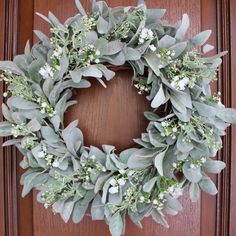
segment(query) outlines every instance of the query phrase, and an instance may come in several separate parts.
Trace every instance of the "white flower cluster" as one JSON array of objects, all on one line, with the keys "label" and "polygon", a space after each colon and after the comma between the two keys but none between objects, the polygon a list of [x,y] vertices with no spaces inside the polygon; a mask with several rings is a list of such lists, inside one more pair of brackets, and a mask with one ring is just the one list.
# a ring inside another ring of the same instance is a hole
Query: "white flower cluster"
[{"label": "white flower cluster", "polygon": [[201,167],[203,163],[204,164],[206,162],[206,158],[204,157],[201,158],[197,160],[192,160],[190,166],[191,169],[195,169]]},{"label": "white flower cluster", "polygon": [[147,93],[151,91],[151,86],[147,84],[147,81],[141,78],[140,78],[138,82],[135,84],[134,83],[134,87],[138,89],[139,90],[138,94],[142,95],[145,91]]},{"label": "white flower cluster", "polygon": [[[159,69],[162,69],[164,66],[165,65],[169,64],[173,62],[173,58],[175,55],[175,51],[167,48],[163,48],[158,50],[157,57],[159,58],[160,64],[158,65]],[[150,48],[151,50],[155,48],[150,45],[153,48]],[[155,49],[154,51],[156,51]]]},{"label": "white flower cluster", "polygon": [[54,75],[55,69],[51,67],[47,62],[43,67],[40,68],[39,73],[42,77],[44,79],[50,79],[50,78],[52,79]]},{"label": "white flower cluster", "polygon": [[81,167],[77,172],[76,174],[78,178],[78,180],[82,182],[83,184],[88,185],[92,182],[92,178],[96,175],[101,172],[106,172],[107,170],[100,162],[96,160],[96,156],[95,155],[89,156],[85,155],[87,156],[83,156],[80,161]]},{"label": "white flower cluster", "polygon": [[51,116],[52,118],[55,114],[56,116],[56,112],[48,102],[43,97],[39,97],[37,100],[38,103],[41,109],[40,112],[43,114],[48,114],[50,118]]},{"label": "white flower cluster", "polygon": [[166,120],[161,122],[161,126],[163,127],[163,133],[162,131],[161,136],[165,137],[166,136],[171,136],[172,139],[176,139],[176,137],[178,133],[178,128],[176,124],[171,120]]},{"label": "white flower cluster", "polygon": [[90,44],[83,47],[83,48],[79,50],[79,55],[81,59],[81,62],[82,66],[89,66],[92,62],[97,63],[99,63],[100,62],[99,57],[101,53],[98,49],[96,49],[94,45]]},{"label": "white flower cluster", "polygon": [[124,186],[126,184],[127,178],[123,175],[125,175],[125,172],[122,170],[120,170],[120,172],[121,176],[117,178],[111,178],[109,182],[109,183],[111,186],[109,189],[109,193],[114,194],[118,192],[119,191],[119,187],[122,186]]},{"label": "white flower cluster", "polygon": [[[139,44],[142,44],[149,40],[153,40],[154,38],[154,34],[152,30],[147,28],[143,28],[141,31],[141,32],[139,36]],[[153,46],[152,49],[154,49]]]},{"label": "white flower cluster", "polygon": [[87,16],[83,16],[81,19],[81,23],[82,22],[85,28],[85,31],[91,31],[96,25],[97,24],[96,15],[90,15],[92,16],[85,15]]},{"label": "white flower cluster", "polygon": [[61,56],[63,53],[63,48],[62,48],[58,46],[57,46],[53,52],[52,57],[55,58],[59,60]]},{"label": "white flower cluster", "polygon": [[189,82],[190,81],[188,77],[184,77],[182,78],[178,76],[174,76],[172,79],[171,86],[176,89],[181,91],[185,90],[186,86],[188,86]]},{"label": "white flower cluster", "polygon": [[37,158],[42,158],[47,162],[47,166],[56,168],[59,167],[60,163],[56,157],[56,156],[52,154],[48,154],[47,151],[47,147],[43,145],[42,148],[42,150],[38,152],[37,156],[39,157]]},{"label": "white flower cluster", "polygon": [[31,149],[35,147],[36,145],[37,147],[38,142],[30,138],[27,137],[23,139],[22,142],[22,148],[30,150]]},{"label": "white flower cluster", "polygon": [[12,125],[11,132],[12,134],[15,138],[19,136],[25,136],[29,134],[33,134],[29,128],[24,124],[12,124],[11,127]]}]

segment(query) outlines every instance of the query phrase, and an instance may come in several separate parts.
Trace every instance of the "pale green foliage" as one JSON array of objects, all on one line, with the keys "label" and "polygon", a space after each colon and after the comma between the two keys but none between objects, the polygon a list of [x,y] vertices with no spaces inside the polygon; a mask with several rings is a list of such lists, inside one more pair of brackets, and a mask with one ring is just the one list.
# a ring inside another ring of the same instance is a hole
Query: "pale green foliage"
[{"label": "pale green foliage", "polygon": [[[126,213],[134,223],[140,226],[143,218],[151,215],[155,222],[168,227],[164,214],[176,215],[182,208],[178,200],[185,187],[189,187],[189,194],[192,201],[197,201],[201,191],[216,195],[217,189],[206,173],[219,173],[226,165],[222,162],[211,159],[221,147],[222,143],[221,139],[230,123],[236,123],[236,110],[231,108],[225,108],[220,99],[220,93],[211,94],[210,83],[215,80],[223,53],[210,57],[205,57],[192,47],[205,44],[210,35],[210,31],[205,31],[190,39],[183,41],[189,25],[189,18],[185,13],[180,26],[172,26],[160,19],[166,11],[158,9],[147,9],[144,4],[134,7],[109,8],[105,2],[92,1],[92,14],[87,14],[79,0],[75,1],[80,13],[70,18],[63,24],[50,12],[48,17],[38,14],[51,25],[52,36],[49,38],[40,31],[34,31],[41,41],[30,49],[27,43],[24,55],[16,55],[13,62],[7,61],[0,62],[0,69],[4,71],[0,78],[7,83],[8,89],[4,94],[6,101],[2,106],[2,112],[6,120],[0,123],[0,136],[13,136],[18,139],[7,140],[4,145],[15,145],[25,157],[20,166],[28,169],[22,176],[21,182],[24,186],[22,195],[25,196],[33,187],[39,190],[38,200],[47,207],[51,206],[55,213],[59,213],[66,223],[72,215],[72,220],[76,223],[81,222],[91,202],[91,215],[93,220],[105,220],[109,225],[110,231],[113,236],[124,234],[125,219]],[[144,113],[149,122],[146,132],[140,138],[134,140],[140,148],[130,148],[118,154],[113,146],[103,145],[101,150],[96,147],[84,145],[84,138],[76,120],[64,128],[64,115],[68,107],[77,102],[71,100],[73,88],[88,88],[91,84],[85,77],[95,78],[106,88],[103,77],[108,81],[115,77],[115,72],[110,69],[110,65],[119,66],[126,64],[131,65],[134,72],[133,83],[140,94],[146,94],[154,111]],[[205,45],[203,49],[204,53],[212,49],[212,45]],[[162,118],[155,112],[159,107],[163,108]]]}]

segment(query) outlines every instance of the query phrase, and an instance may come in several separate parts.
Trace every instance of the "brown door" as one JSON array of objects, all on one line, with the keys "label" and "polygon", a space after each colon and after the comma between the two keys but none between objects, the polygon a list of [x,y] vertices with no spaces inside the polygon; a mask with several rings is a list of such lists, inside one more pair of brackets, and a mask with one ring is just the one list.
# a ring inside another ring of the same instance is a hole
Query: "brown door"
[{"label": "brown door", "polygon": [[[103,88],[95,82],[89,90],[74,95],[80,103],[68,111],[66,115],[66,122],[76,119],[80,119],[80,126],[84,133],[87,145],[91,144],[99,146],[103,144],[114,144],[120,151],[132,145],[132,139],[138,136],[145,129],[146,123],[143,117],[142,113],[150,108],[144,97],[137,95],[136,91],[130,86],[131,71],[121,69],[114,80],[108,83],[108,89]],[[0,189],[1,193],[0,198],[0,236],[10,235],[25,236],[102,236],[109,235],[109,230],[104,222],[92,222],[88,215],[78,226],[72,223],[65,224],[58,216],[54,216],[52,212],[36,202],[36,193],[34,192],[23,200],[20,195],[19,177],[22,173],[18,166],[19,157],[14,148],[1,150],[2,158],[0,158]],[[229,200],[235,197],[235,183],[229,181],[233,178],[236,161],[231,158],[236,151],[233,141],[236,136],[235,127],[224,138],[225,147],[218,157],[225,160],[229,166],[221,176],[214,179],[218,184],[220,192],[217,197],[203,195],[200,202],[193,204],[189,201],[187,194],[182,198],[184,209],[178,216],[169,218],[170,229],[166,230],[149,219],[143,220],[143,231],[128,221],[126,227],[126,236],[165,236],[169,235],[178,236],[216,236],[236,235],[235,229],[232,224],[235,219],[235,211],[229,212],[230,208],[236,210],[235,203]],[[202,30],[211,28],[214,32],[209,42],[217,47],[215,51],[225,49],[231,50],[223,65],[218,83],[214,84],[213,87],[222,91],[224,103],[229,106],[236,106],[236,98],[233,93],[233,89],[236,85],[236,81],[230,77],[236,74],[235,67],[230,67],[230,59],[235,52],[236,44],[235,26],[227,23],[235,21],[236,1],[224,0],[146,0],[147,5],[151,8],[158,7],[167,9],[166,19],[171,22],[181,19],[182,14],[187,13],[191,18],[190,37]],[[37,39],[32,32],[34,28],[49,34],[49,26],[40,18],[35,15],[36,11],[45,14],[51,11],[62,21],[77,12],[74,0],[0,0],[0,27],[1,31],[0,40],[0,59],[10,59],[13,55],[22,51],[28,38],[33,44]],[[137,4],[137,0],[106,0],[108,4],[112,6]],[[81,0],[88,11],[90,8],[90,0]],[[232,42],[228,41],[230,33]],[[1,92],[5,89],[1,86]]]}]

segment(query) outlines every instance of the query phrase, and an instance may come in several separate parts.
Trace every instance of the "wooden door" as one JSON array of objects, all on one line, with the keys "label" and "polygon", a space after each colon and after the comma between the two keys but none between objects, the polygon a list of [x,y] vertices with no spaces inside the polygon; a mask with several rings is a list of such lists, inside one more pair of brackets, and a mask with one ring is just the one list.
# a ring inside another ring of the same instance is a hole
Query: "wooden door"
[{"label": "wooden door", "polygon": [[[104,89],[98,83],[94,82],[91,88],[78,94],[74,93],[75,98],[79,100],[79,104],[71,108],[66,115],[66,123],[75,119],[80,119],[80,127],[85,135],[86,144],[98,145],[105,144],[114,144],[119,151],[133,145],[132,139],[138,136],[146,128],[146,122],[143,118],[143,111],[151,109],[143,96],[139,96],[131,85],[130,79],[132,75],[131,70],[119,70],[114,80],[108,83],[108,90]],[[7,149],[1,149],[2,158],[0,158],[0,190],[5,193],[0,196],[0,213],[2,217],[0,221],[0,235],[35,236],[102,236],[109,235],[109,230],[104,222],[92,222],[88,215],[78,226],[72,223],[65,224],[58,216],[54,216],[52,212],[36,202],[36,193],[34,192],[22,200],[20,194],[19,177],[22,173],[18,166],[20,157],[13,147]],[[192,204],[188,198],[187,193],[182,199],[184,209],[178,216],[168,218],[170,225],[169,230],[163,228],[149,219],[143,220],[143,230],[139,229],[128,220],[126,227],[126,235],[145,236],[167,235],[198,236],[217,236],[236,235],[232,222],[235,217],[235,211],[229,212],[230,207],[236,209],[235,204],[229,199],[235,196],[235,183],[231,182],[235,174],[232,170],[236,171],[235,160],[231,160],[236,151],[232,141],[236,140],[236,131],[233,127],[224,139],[225,147],[218,157],[230,164],[220,177],[213,177],[219,186],[220,194],[215,197],[203,195],[200,202]],[[236,75],[235,67],[230,67],[230,58],[235,54],[235,41],[229,42],[229,33],[236,41],[235,28],[227,23],[235,17],[233,13],[236,6],[236,1],[200,0],[146,0],[147,5],[151,8],[158,7],[167,9],[166,19],[171,22],[181,19],[183,13],[187,13],[192,21],[188,36],[192,36],[204,29],[213,29],[213,34],[210,39],[210,43],[216,46],[216,50],[233,49],[225,60],[220,75],[220,80],[213,87],[222,91],[224,101],[228,106],[236,105],[236,98],[233,93],[233,87],[236,83],[231,76]],[[77,12],[74,0],[1,0],[0,4],[1,20],[0,55],[1,59],[10,59],[13,55],[22,51],[28,38],[33,44],[38,39],[33,35],[32,30],[37,28],[49,35],[49,26],[41,19],[35,15],[36,11],[46,15],[50,10],[62,21]],[[127,5],[137,5],[137,0],[106,0],[110,6]],[[90,0],[81,0],[86,9],[90,10]],[[1,85],[1,92],[5,89]]]}]

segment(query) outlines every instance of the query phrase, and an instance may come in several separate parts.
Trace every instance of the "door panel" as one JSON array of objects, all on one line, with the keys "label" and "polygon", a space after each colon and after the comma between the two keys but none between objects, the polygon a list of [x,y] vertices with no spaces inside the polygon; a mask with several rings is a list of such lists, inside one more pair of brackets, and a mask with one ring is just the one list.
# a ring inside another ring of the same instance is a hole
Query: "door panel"
[{"label": "door panel", "polygon": [[[67,123],[75,119],[79,119],[81,128],[85,135],[86,145],[114,144],[119,152],[122,150],[133,145],[132,139],[138,137],[140,133],[144,131],[147,124],[142,115],[143,111],[150,110],[149,104],[143,96],[139,96],[136,91],[131,85],[131,80],[132,74],[130,70],[119,70],[114,80],[108,83],[108,89],[105,89],[96,82],[92,83],[92,88],[79,92],[75,90],[74,97],[79,103],[67,111],[65,119]],[[36,202],[36,192],[23,199],[18,194],[19,235],[30,236],[71,236],[75,235],[88,236],[92,235],[97,236],[102,236],[109,235],[108,226],[103,222],[92,222],[88,215],[80,224],[76,225],[71,222],[65,224],[58,215],[54,216],[52,212]],[[204,235],[211,236],[216,235],[216,197],[211,197],[203,195],[201,201],[194,204],[190,202],[186,192],[181,201],[184,207],[183,211],[177,216],[167,218],[170,224],[170,229],[167,230],[148,219],[143,220],[143,230],[136,227],[128,219],[126,227],[126,235],[144,236],[149,235],[153,236],[158,235],[166,236],[169,235],[197,236]],[[75,7],[74,0],[19,0],[19,26],[18,39],[19,51],[23,50],[25,42],[29,38],[31,42],[36,42],[37,38],[32,33],[32,29],[38,29],[49,35],[49,25],[33,13],[38,12],[46,15],[51,10],[61,21],[78,12]],[[207,1],[195,0],[147,0],[146,2],[149,8],[157,7],[167,9],[166,19],[172,23],[181,19],[183,13],[187,13],[191,21],[191,26],[188,36],[193,36],[201,30],[209,28],[213,29],[213,35],[210,40],[213,45],[217,45],[216,36],[217,21],[216,14],[216,0],[211,0]],[[112,6],[125,5],[135,5],[137,0],[119,0],[115,1],[109,0],[107,3]],[[90,7],[90,0],[80,0],[89,12]],[[23,173],[19,170],[18,176]],[[212,88],[217,89],[216,84]]]}]

